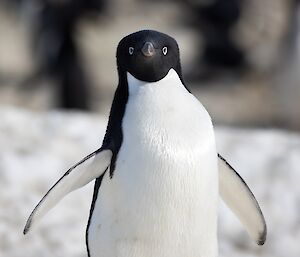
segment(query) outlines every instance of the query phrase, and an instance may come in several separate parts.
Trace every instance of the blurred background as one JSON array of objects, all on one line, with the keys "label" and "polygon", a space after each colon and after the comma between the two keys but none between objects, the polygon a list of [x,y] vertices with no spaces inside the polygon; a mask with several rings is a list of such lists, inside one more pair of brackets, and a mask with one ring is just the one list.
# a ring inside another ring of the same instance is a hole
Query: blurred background
[{"label": "blurred background", "polygon": [[[300,22],[299,1],[295,0],[111,0],[0,0],[0,187],[0,256],[85,256],[84,239],[84,228],[87,218],[92,186],[69,199],[50,216],[50,225],[45,221],[35,236],[25,238],[20,235],[25,219],[36,202],[67,167],[99,145],[103,136],[112,98],[117,85],[117,75],[115,55],[117,45],[120,39],[128,34],[141,29],[155,29],[173,36],[180,46],[183,71],[187,85],[208,110],[216,126],[218,147],[252,187],[270,224],[267,246],[256,247],[245,234],[238,222],[225,208],[221,207],[220,228],[220,256],[300,256],[300,249],[297,245],[300,239],[300,193],[295,181],[299,181],[300,135]],[[78,213],[78,203],[82,206],[83,214]]]},{"label": "blurred background", "polygon": [[292,0],[179,0],[175,1],[119,0],[45,0],[41,1],[27,0],[0,0],[0,105],[12,105],[37,110],[45,110],[57,108],[77,109],[96,112],[107,113],[117,84],[115,57],[116,46],[122,37],[135,31],[148,28],[163,31],[175,37],[180,45],[183,69],[188,86],[201,100],[208,109],[217,124],[249,126],[280,127],[296,130],[300,129],[300,110],[299,103],[300,93],[298,69],[299,65],[299,28],[298,1]]}]

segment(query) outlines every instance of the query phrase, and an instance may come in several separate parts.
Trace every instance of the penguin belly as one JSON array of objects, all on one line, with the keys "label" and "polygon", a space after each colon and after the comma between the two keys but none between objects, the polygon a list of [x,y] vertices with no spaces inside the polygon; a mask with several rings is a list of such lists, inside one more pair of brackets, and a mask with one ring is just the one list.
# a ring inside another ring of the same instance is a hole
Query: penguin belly
[{"label": "penguin belly", "polygon": [[122,123],[123,141],[117,157],[115,168],[112,179],[106,172],[102,182],[91,218],[88,234],[89,253],[91,257],[212,257],[217,257],[217,218],[218,184],[217,157],[213,129],[210,118],[203,106],[188,92],[178,80],[173,81],[174,75],[164,83],[150,83],[134,88],[129,88],[129,97]]}]

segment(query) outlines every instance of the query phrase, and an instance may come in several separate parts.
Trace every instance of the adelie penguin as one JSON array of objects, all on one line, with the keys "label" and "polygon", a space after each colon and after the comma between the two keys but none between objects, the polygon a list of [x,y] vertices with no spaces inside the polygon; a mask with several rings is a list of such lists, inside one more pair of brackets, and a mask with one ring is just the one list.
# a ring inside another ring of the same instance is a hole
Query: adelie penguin
[{"label": "adelie penguin", "polygon": [[204,107],[191,93],[187,88],[182,77],[178,45],[172,37],[156,31],[146,30],[128,35],[120,41],[117,50],[117,61],[119,80],[112,105],[106,132],[102,146],[69,169],[46,194],[32,212],[25,226],[24,233],[28,233],[48,211],[70,192],[96,179],[86,234],[88,257],[214,257],[218,256],[217,233],[217,210],[219,194],[240,220],[251,237],[260,245],[264,243],[266,238],[266,224],[258,203],[246,184],[238,174],[216,150],[214,131],[210,116]]}]

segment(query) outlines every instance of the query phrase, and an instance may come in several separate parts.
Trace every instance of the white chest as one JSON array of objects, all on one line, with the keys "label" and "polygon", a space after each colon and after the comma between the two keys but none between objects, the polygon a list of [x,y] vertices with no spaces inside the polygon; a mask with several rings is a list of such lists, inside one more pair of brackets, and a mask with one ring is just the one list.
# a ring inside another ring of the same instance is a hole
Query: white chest
[{"label": "white chest", "polygon": [[[123,141],[118,155],[113,180],[105,176],[100,190],[91,225],[95,228],[101,224],[102,230],[91,228],[92,238],[90,245],[94,245],[95,251],[106,249],[106,256],[119,257],[144,257],[148,256],[167,257],[187,256],[194,257],[216,257],[216,211],[218,192],[218,186],[216,152],[213,131],[210,118],[203,106],[183,87],[175,71],[171,70],[163,81],[153,83],[143,84],[128,74],[129,86],[129,97],[122,125],[123,135]],[[102,240],[105,234],[106,240],[106,246],[91,242]],[[109,252],[107,245],[114,249]]]}]

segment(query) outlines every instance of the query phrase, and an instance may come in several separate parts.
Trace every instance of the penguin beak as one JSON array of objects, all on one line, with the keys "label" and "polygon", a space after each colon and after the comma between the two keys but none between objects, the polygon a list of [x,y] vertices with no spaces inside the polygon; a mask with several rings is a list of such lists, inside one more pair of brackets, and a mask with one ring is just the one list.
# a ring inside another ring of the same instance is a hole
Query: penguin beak
[{"label": "penguin beak", "polygon": [[141,50],[141,51],[145,57],[150,57],[154,55],[155,54],[155,50],[153,44],[150,42],[146,42],[143,46]]}]

